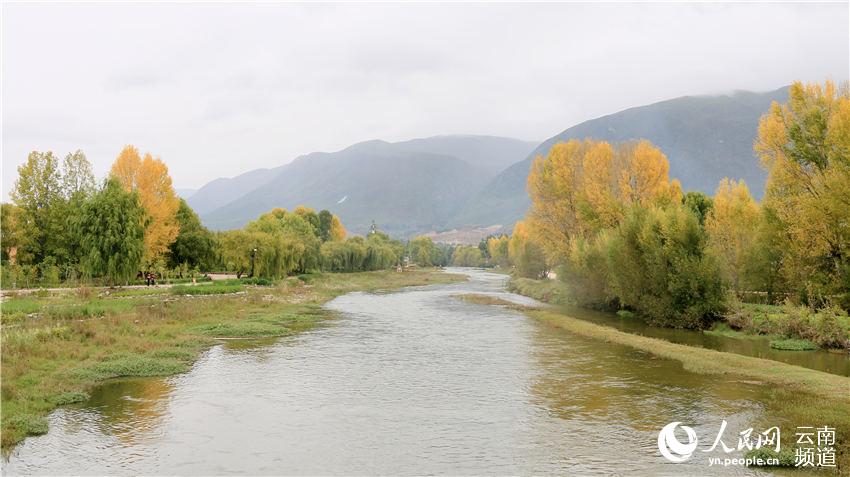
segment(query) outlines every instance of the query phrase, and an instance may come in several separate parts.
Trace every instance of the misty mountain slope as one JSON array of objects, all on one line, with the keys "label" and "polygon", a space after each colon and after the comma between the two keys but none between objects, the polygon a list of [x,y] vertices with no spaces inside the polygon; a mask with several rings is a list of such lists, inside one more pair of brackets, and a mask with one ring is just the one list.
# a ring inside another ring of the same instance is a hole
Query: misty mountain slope
[{"label": "misty mountain slope", "polygon": [[187,199],[193,195],[193,194],[198,191],[196,189],[186,188],[175,188],[174,190],[178,197],[180,197],[184,199]]},{"label": "misty mountain slope", "polygon": [[214,229],[228,229],[241,227],[261,214],[276,207],[291,209],[298,205],[307,205],[318,210],[325,208],[339,215],[346,227],[357,234],[366,232],[373,219],[385,231],[395,235],[402,235],[427,230],[443,224],[457,212],[458,208],[483,186],[486,180],[481,170],[455,157],[405,150],[381,140],[357,144],[336,153],[314,153],[303,156],[283,167],[273,180],[221,208],[203,216],[204,223]]},{"label": "misty mountain slope", "polygon": [[434,154],[452,156],[462,160],[492,176],[498,174],[521,158],[526,157],[539,143],[502,137],[471,135],[443,135],[393,143],[393,146],[406,150]]},{"label": "misty mountain slope", "polygon": [[232,178],[222,178],[216,179],[206,184],[191,195],[187,200],[188,204],[201,216],[231,202],[265,184],[273,179],[280,170],[279,166],[273,169],[256,169]]},{"label": "misty mountain slope", "polygon": [[752,149],[757,131],[758,120],[769,108],[773,101],[785,102],[788,89],[784,87],[767,93],[738,92],[730,95],[682,97],[645,106],[633,108],[578,124],[543,142],[524,160],[511,166],[497,176],[449,222],[453,226],[487,225],[498,224],[509,226],[522,217],[530,204],[526,189],[526,182],[532,161],[538,155],[545,155],[554,144],[561,141],[589,138],[614,142],[645,138],[657,145],[668,156],[671,177],[680,179],[685,190],[697,190],[712,194],[723,177],[745,180],[754,196],[758,198],[762,197],[766,175]]}]

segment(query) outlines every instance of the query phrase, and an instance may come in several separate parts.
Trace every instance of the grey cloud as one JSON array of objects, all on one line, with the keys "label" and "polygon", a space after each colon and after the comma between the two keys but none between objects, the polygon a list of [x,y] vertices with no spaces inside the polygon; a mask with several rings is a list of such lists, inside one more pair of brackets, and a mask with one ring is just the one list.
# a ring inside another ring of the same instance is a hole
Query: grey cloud
[{"label": "grey cloud", "polygon": [[437,134],[464,133],[503,135],[527,139],[547,137],[584,120],[634,106],[688,94],[703,94],[741,89],[766,91],[798,80],[847,79],[849,64],[847,3],[649,4],[288,4],[55,4],[34,6],[21,3],[4,5],[2,21],[3,49],[3,198],[7,197],[17,169],[30,150],[84,150],[102,175],[123,146],[130,143],[164,158],[179,187],[196,187],[216,177],[234,175],[253,168],[277,166],[310,151],[336,149],[367,139],[400,140]]}]

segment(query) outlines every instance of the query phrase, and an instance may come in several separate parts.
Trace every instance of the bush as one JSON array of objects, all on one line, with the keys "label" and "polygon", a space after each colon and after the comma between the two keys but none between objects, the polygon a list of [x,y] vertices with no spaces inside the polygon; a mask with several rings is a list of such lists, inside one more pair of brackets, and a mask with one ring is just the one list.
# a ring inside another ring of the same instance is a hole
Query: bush
[{"label": "bush", "polygon": [[680,328],[706,328],[725,308],[725,299],[718,266],[705,252],[706,238],[697,218],[682,207],[671,206],[666,209],[635,207],[630,210],[618,228],[600,237],[600,245],[606,254],[607,282],[608,294],[622,305],[635,309],[652,324]]},{"label": "bush", "polygon": [[628,310],[627,310],[622,309],[617,311],[617,316],[624,319],[631,319],[635,317],[634,313]]}]

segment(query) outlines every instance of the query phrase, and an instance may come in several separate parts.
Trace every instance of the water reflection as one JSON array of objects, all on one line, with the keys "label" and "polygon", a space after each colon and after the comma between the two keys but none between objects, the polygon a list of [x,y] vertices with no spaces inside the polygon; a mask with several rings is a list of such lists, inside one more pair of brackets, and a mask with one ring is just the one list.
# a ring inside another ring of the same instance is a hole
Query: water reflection
[{"label": "water reflection", "polygon": [[344,295],[327,305],[340,314],[329,326],[261,345],[233,341],[208,351],[189,373],[171,378],[122,382],[103,387],[86,405],[52,413],[48,435],[28,439],[14,451],[3,472],[10,474],[461,474],[731,474],[752,475],[760,472],[746,468],[708,469],[703,456],[687,464],[669,464],[657,453],[657,429],[673,420],[692,422],[701,436],[715,431],[723,418],[736,430],[745,428],[761,414],[766,402],[761,387],[686,373],[679,364],[619,346],[579,338],[501,307],[471,304],[452,297],[460,292],[490,293],[514,300],[526,300],[503,292],[504,276],[472,271],[470,283],[414,288],[400,293]]}]

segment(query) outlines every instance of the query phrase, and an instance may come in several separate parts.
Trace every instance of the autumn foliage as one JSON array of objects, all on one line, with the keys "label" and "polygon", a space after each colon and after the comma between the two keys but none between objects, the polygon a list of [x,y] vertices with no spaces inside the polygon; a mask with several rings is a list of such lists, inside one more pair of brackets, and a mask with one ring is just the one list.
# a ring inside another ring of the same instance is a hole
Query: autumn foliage
[{"label": "autumn foliage", "polygon": [[161,160],[148,153],[142,159],[137,148],[128,145],[123,149],[111,168],[111,175],[116,178],[127,191],[134,191],[138,193],[139,199],[145,211],[148,223],[145,229],[144,242],[144,260],[148,263],[152,263],[161,258],[166,254],[179,233],[179,226],[177,220],[177,212],[180,204],[172,185],[167,166]]}]

